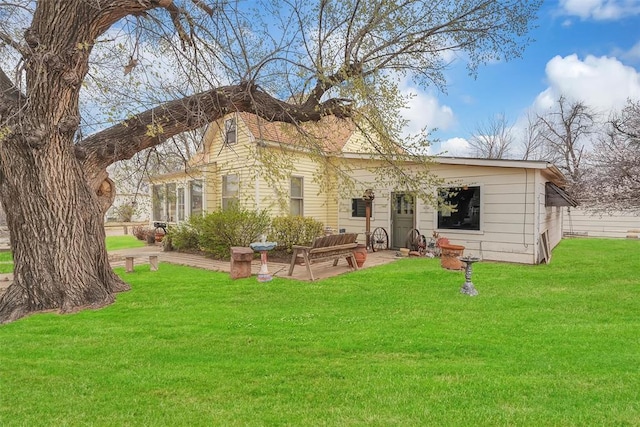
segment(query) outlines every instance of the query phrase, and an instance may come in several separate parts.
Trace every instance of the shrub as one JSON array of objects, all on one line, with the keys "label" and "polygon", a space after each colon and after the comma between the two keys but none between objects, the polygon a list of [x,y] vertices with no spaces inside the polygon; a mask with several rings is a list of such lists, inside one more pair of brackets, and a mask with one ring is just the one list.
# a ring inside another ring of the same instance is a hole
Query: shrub
[{"label": "shrub", "polygon": [[144,226],[133,226],[132,231],[133,235],[139,240],[146,240],[146,237],[149,232],[150,231],[154,231]]},{"label": "shrub", "polygon": [[174,227],[170,227],[167,232],[167,237],[172,247],[177,250],[190,251],[199,249],[199,237],[200,233],[197,227],[197,224],[194,226],[193,222],[197,223],[197,220],[202,218],[197,217],[192,221],[190,218],[189,222],[182,223]]},{"label": "shrub", "polygon": [[199,230],[199,244],[202,249],[217,258],[228,259],[230,255],[230,246],[248,246],[252,242],[258,241],[261,235],[269,229],[270,219],[267,211],[253,211],[245,209],[236,204],[233,204],[223,211],[212,212],[197,220],[197,225],[193,224]]},{"label": "shrub", "polygon": [[114,209],[114,212],[118,220],[124,222],[131,222],[133,217],[137,212],[135,205],[131,204],[122,204]]},{"label": "shrub", "polygon": [[284,250],[288,252],[292,252],[292,245],[303,245],[311,243],[315,238],[323,235],[324,228],[324,224],[310,217],[296,216],[287,216],[283,217],[277,217],[272,220],[270,240],[277,241],[279,249]]}]

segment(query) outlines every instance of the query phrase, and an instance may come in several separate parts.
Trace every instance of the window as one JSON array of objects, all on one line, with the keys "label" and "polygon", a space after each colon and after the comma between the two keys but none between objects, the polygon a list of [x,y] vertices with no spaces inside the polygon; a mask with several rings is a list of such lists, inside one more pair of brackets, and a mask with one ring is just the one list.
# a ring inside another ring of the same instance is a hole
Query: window
[{"label": "window", "polygon": [[234,174],[229,175],[222,176],[222,209],[224,210],[228,209],[230,205],[237,202],[239,186],[239,182],[238,175]]},{"label": "window", "polygon": [[166,195],[167,203],[166,210],[167,216],[166,214],[167,221],[172,222],[176,220],[176,183],[170,183],[166,185]]},{"label": "window", "polygon": [[395,213],[401,215],[414,215],[414,199],[412,195],[406,194],[395,194]]},{"label": "window", "polygon": [[152,186],[152,215],[154,221],[166,221],[165,202],[165,184],[158,184]]},{"label": "window", "polygon": [[303,177],[291,177],[290,184],[290,214],[302,216],[303,214]]},{"label": "window", "polygon": [[[366,200],[362,198],[354,198],[351,202],[351,218],[366,218]],[[370,218],[373,218],[373,205],[374,201],[370,201],[371,205]]]},{"label": "window", "polygon": [[464,186],[439,189],[438,196],[438,229],[455,229],[480,230],[480,187],[477,186],[473,187]]},{"label": "window", "polygon": [[198,215],[202,215],[203,211],[203,189],[201,180],[194,180],[189,183],[190,209],[190,216]]},{"label": "window", "polygon": [[235,118],[233,118],[225,120],[225,144],[235,144],[237,140],[236,123],[236,122]]},{"label": "window", "polygon": [[354,198],[353,200],[352,198],[351,216],[355,218],[355,217],[359,217],[363,218],[366,217],[366,203],[364,199],[360,198]]},{"label": "window", "polygon": [[[185,219],[185,188],[178,188],[176,183],[161,184],[153,185],[152,190],[152,221],[170,222],[181,221]],[[191,213],[202,214],[202,181],[198,180],[190,183]]]},{"label": "window", "polygon": [[185,218],[185,192],[183,187],[177,189],[177,217],[178,221],[183,221]]}]

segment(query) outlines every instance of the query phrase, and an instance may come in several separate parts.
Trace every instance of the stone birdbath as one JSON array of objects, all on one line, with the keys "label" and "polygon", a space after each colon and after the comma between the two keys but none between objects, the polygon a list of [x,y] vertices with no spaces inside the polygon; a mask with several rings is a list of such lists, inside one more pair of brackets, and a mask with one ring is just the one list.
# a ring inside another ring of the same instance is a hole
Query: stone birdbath
[{"label": "stone birdbath", "polygon": [[265,236],[262,236],[262,241],[258,242],[250,243],[250,247],[255,251],[260,252],[261,256],[261,266],[257,278],[258,282],[267,282],[272,280],[272,275],[269,273],[267,265],[267,252],[273,249],[277,246],[277,242],[269,242],[265,241]]},{"label": "stone birdbath", "polygon": [[475,288],[471,280],[472,272],[472,264],[476,262],[480,261],[480,257],[466,256],[464,257],[460,257],[459,259],[466,264],[465,271],[465,282],[462,287],[460,291],[461,293],[466,294],[470,296],[474,296],[478,295],[478,291]]}]

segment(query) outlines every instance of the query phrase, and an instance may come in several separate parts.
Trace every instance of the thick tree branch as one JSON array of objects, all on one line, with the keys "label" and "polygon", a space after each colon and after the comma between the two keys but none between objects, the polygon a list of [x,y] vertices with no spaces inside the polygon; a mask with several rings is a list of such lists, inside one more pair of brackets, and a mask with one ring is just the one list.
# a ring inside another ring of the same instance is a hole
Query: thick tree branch
[{"label": "thick tree branch", "polygon": [[342,117],[350,117],[351,109],[348,100],[340,99],[333,99],[320,103],[315,97],[300,105],[295,105],[278,100],[251,83],[221,87],[174,101],[146,111],[110,128],[88,137],[76,146],[76,154],[82,161],[89,180],[97,185],[107,166],[117,161],[131,158],[136,153],[159,144],[171,137],[188,130],[196,129],[218,119],[231,112],[239,111],[252,112],[266,120],[293,123],[316,121],[327,115]]},{"label": "thick tree branch", "polygon": [[26,48],[24,46],[17,42],[11,37],[7,34],[1,31],[0,32],[0,41],[1,41],[7,45],[14,49],[18,52],[24,57],[27,53],[28,52]]}]

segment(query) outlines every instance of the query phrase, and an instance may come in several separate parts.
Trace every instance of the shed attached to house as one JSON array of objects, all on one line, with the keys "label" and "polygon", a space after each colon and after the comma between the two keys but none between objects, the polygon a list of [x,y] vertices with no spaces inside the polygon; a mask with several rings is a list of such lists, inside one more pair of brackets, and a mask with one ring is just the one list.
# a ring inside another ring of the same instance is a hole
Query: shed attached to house
[{"label": "shed attached to house", "polygon": [[[437,207],[391,187],[381,188],[370,187],[376,192],[372,207],[371,230],[382,226],[387,232],[392,248],[404,247],[408,231],[415,229],[428,238],[435,232],[449,239],[451,243],[466,247],[465,253],[480,256],[485,260],[535,264],[548,259],[550,250],[558,244],[562,237],[563,206],[575,206],[575,202],[561,189],[564,179],[562,173],[550,163],[538,161],[495,160],[446,157],[435,157],[431,171],[445,181],[441,186],[430,190],[437,201]],[[361,192],[355,191],[352,197],[342,198],[339,205],[339,227],[352,232],[365,233],[365,218],[356,209]],[[374,185],[375,177],[364,167],[370,160],[361,160],[366,163],[354,173],[363,186]],[[563,197],[558,196],[557,191],[561,191]]]}]

